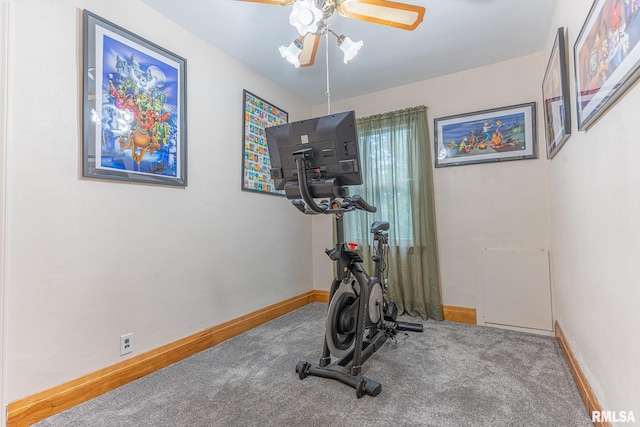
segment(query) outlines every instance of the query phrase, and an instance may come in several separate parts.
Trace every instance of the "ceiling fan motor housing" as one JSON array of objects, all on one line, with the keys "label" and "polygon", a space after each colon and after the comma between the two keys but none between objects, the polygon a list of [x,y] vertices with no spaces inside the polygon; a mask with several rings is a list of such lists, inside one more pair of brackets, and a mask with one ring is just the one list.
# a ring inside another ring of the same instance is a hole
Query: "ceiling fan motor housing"
[{"label": "ceiling fan motor housing", "polygon": [[297,0],[294,4],[289,18],[290,24],[296,28],[300,35],[304,35],[317,32],[321,27],[325,18],[323,12],[317,5],[315,0]]},{"label": "ceiling fan motor housing", "polygon": [[334,13],[336,4],[334,0],[319,0],[320,5],[320,9],[321,9],[323,13],[324,19],[328,19]]}]

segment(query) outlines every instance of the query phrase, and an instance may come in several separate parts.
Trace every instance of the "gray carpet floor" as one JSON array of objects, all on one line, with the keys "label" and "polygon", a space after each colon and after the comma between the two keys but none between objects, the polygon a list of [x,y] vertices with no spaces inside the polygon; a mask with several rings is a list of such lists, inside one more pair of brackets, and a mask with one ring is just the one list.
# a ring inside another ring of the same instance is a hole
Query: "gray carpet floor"
[{"label": "gray carpet floor", "polygon": [[383,383],[381,395],[356,398],[354,389],[336,381],[312,376],[300,380],[294,369],[299,360],[318,362],[323,342],[326,305],[317,303],[306,306],[159,371],[40,422],[35,426],[110,426],[237,426],[241,427],[324,426],[456,426],[592,426],[557,342],[554,338],[466,324],[417,320],[402,316],[401,320],[424,323],[424,332],[398,335],[397,343],[389,341],[363,365],[363,375]]}]

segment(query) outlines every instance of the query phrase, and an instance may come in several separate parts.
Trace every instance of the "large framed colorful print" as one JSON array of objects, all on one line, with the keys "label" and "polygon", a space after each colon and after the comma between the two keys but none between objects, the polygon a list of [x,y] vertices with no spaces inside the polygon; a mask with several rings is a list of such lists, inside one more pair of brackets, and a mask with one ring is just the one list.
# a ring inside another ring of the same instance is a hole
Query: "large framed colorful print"
[{"label": "large framed colorful print", "polygon": [[547,158],[552,159],[562,146],[571,135],[571,121],[569,91],[567,72],[567,61],[565,37],[565,29],[562,27],[558,29],[554,44],[542,84],[544,121],[547,146]]},{"label": "large framed colorful print", "polygon": [[83,17],[83,176],[88,177],[164,185],[187,186],[186,89],[186,60],[128,31],[85,10]]},{"label": "large framed colorful print", "polygon": [[434,140],[435,156],[435,166],[438,167],[537,158],[536,127],[536,102],[512,106],[434,119],[435,136]]},{"label": "large framed colorful print", "polygon": [[577,105],[578,129],[585,130],[589,128],[636,81],[640,73],[640,6],[637,1],[613,0],[595,0],[574,46],[574,53]]},{"label": "large framed colorful print", "polygon": [[288,122],[288,113],[246,90],[243,90],[243,147],[242,190],[259,192],[277,195],[284,195],[283,191],[276,190],[270,174],[270,160],[264,128],[283,124]]}]

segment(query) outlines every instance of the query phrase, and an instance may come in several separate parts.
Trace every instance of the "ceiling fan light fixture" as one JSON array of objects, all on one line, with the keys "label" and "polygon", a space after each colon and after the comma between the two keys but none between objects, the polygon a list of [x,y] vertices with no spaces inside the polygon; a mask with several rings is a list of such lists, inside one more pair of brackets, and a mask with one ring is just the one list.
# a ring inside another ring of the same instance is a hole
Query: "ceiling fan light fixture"
[{"label": "ceiling fan light fixture", "polygon": [[356,56],[363,45],[363,41],[354,42],[354,41],[342,34],[338,39],[338,45],[344,54],[344,59],[343,61],[345,64]]},{"label": "ceiling fan light fixture", "polygon": [[[391,0],[235,0],[241,1],[288,6],[293,6],[289,18],[290,24],[295,27],[300,36],[288,46],[279,46],[280,55],[296,67],[305,67],[313,65],[321,36],[327,36],[331,33],[338,38],[338,44],[344,55],[343,60],[345,64],[355,57],[363,45],[363,41],[355,42],[344,35],[340,36],[333,31],[329,29],[328,21],[336,11],[344,17],[388,26],[410,31],[414,30],[423,20],[426,8]],[[327,43],[327,65],[329,55]]]},{"label": "ceiling fan light fixture", "polygon": [[294,4],[289,19],[291,25],[295,27],[300,35],[305,35],[309,33],[314,33],[318,31],[324,18],[324,14],[322,10],[318,8],[314,0],[297,0]]},{"label": "ceiling fan light fixture", "polygon": [[281,56],[297,68],[299,68],[301,64],[299,58],[300,53],[301,53],[304,46],[303,42],[299,39],[295,39],[288,47],[280,46],[279,51]]}]

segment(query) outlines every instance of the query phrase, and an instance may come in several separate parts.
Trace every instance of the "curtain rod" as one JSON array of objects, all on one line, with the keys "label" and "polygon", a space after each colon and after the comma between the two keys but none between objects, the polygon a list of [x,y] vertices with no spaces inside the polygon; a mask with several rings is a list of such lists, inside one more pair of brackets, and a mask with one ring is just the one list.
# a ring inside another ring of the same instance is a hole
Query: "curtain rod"
[{"label": "curtain rod", "polygon": [[367,120],[378,119],[391,116],[395,116],[405,114],[407,113],[418,112],[429,109],[424,105],[420,105],[418,106],[412,107],[393,111],[359,118],[356,120]]}]

